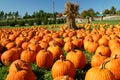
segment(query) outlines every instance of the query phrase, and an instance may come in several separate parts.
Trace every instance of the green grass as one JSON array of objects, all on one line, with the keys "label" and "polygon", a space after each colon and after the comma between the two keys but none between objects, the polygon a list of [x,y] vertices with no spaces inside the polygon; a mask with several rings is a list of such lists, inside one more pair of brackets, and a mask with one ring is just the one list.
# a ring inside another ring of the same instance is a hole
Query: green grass
[{"label": "green grass", "polygon": [[96,23],[96,24],[100,23],[101,24],[108,23],[110,25],[115,25],[119,23],[120,23],[120,20],[105,20],[101,21],[97,20],[92,22],[92,23]]}]

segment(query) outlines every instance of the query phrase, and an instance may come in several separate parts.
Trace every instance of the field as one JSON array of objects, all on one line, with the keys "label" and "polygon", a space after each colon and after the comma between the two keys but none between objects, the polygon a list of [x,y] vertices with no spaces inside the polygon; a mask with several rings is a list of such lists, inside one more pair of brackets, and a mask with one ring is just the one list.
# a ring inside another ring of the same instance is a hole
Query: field
[{"label": "field", "polygon": [[[75,80],[84,80],[85,78],[86,73],[91,67],[91,59],[92,57],[95,53],[95,51],[91,52],[84,48],[84,42],[82,46],[83,47],[77,48],[79,47],[74,48],[80,50],[85,54],[86,58],[86,66],[84,68],[80,69],[76,69]],[[33,62],[30,63],[30,64],[32,68],[32,70],[34,73],[36,77],[36,80],[54,80],[52,79],[51,68],[49,69],[40,68],[37,66],[35,61]],[[119,27],[118,23],[119,25],[120,21],[118,20],[112,20],[108,21],[106,20],[101,22],[99,21],[95,21],[91,22],[90,28],[89,28],[91,31],[92,33],[93,29],[94,28],[98,28],[99,30],[100,26],[101,24],[102,26],[102,27],[106,28],[106,29],[110,27],[111,25],[114,26],[118,25],[118,27]],[[28,26],[18,27],[17,28],[25,28],[22,30],[26,30],[30,28],[30,30],[33,30],[34,32],[38,31],[37,29],[41,30],[38,28],[42,27],[46,29],[47,30],[49,30],[51,31],[50,33],[54,33],[55,32],[60,31],[61,27],[62,26],[65,24],[56,24],[54,25],[42,25],[35,27],[31,26],[33,27]],[[5,80],[7,75],[8,75],[9,71],[9,69],[10,65],[6,66],[5,67],[4,63],[2,63],[1,59],[0,62],[0,80]],[[86,24],[84,23],[77,23],[77,24],[81,29],[84,28],[85,28]],[[12,28],[17,30],[16,27],[11,27],[7,26],[9,27],[1,27],[1,30],[5,28],[5,29],[9,29],[7,30],[5,31],[8,31]],[[62,46],[61,47],[62,51],[63,51],[65,56],[66,56],[68,52],[67,53],[64,49],[64,45]],[[7,50],[6,46],[4,46],[1,51],[1,54],[6,51],[7,51]],[[63,40],[64,40],[66,36],[60,35],[60,39]],[[74,32],[75,32],[77,31],[73,31],[73,32],[71,35],[68,36],[74,35]],[[49,31],[48,32],[46,30],[46,33],[50,34],[49,33]],[[1,39],[1,43],[2,45],[2,41]],[[85,29],[86,31],[85,32],[88,30],[86,29]],[[33,35],[32,37],[34,37]],[[54,27],[51,27],[52,26]],[[85,37],[84,38],[85,40]]]}]

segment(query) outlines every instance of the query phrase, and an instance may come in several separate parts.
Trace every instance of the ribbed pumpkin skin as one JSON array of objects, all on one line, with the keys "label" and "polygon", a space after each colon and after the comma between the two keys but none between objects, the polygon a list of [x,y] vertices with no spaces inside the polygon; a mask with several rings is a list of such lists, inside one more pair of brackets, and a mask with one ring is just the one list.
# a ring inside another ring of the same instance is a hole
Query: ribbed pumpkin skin
[{"label": "ribbed pumpkin skin", "polygon": [[74,78],[67,76],[60,76],[58,77],[57,77],[54,79],[52,80],[74,80]]},{"label": "ribbed pumpkin skin", "polygon": [[1,56],[1,60],[4,65],[8,66],[9,65],[15,60],[19,59],[19,53],[17,53],[17,51],[13,49],[12,49],[5,51]]},{"label": "ribbed pumpkin skin", "polygon": [[75,76],[75,68],[74,64],[70,61],[66,60],[58,60],[53,64],[51,72],[52,74],[53,79],[57,77],[67,75],[74,78]]},{"label": "ribbed pumpkin skin", "polygon": [[87,72],[85,76],[85,80],[116,80],[114,75],[110,70],[106,69],[101,69],[98,67],[92,67],[94,68],[90,68]]},{"label": "ribbed pumpkin skin", "polygon": [[53,56],[51,52],[50,51],[40,50],[36,56],[36,64],[37,64],[39,68],[51,68],[53,63]]},{"label": "ribbed pumpkin skin", "polygon": [[55,60],[59,59],[60,54],[61,55],[64,55],[61,47],[57,45],[52,45],[50,46],[49,46],[47,50],[49,50],[53,55],[53,59]]},{"label": "ribbed pumpkin skin", "polygon": [[110,70],[115,76],[115,78],[119,80],[120,78],[120,59],[118,58],[108,58],[104,61],[109,61],[105,66],[105,68]]},{"label": "ribbed pumpkin skin", "polygon": [[104,60],[108,58],[108,57],[103,55],[97,54],[96,54],[92,56],[91,61],[91,66],[93,67],[97,67],[98,66],[99,67],[104,61]]},{"label": "ribbed pumpkin skin", "polygon": [[102,45],[100,45],[96,50],[95,54],[99,54],[100,53],[105,56],[108,56],[108,58],[111,54],[110,48],[106,46]]},{"label": "ribbed pumpkin skin", "polygon": [[36,52],[29,50],[31,49],[27,49],[23,51],[20,56],[20,59],[27,62],[32,63],[30,62],[35,62],[36,56]]},{"label": "ribbed pumpkin skin", "polygon": [[70,60],[74,65],[76,69],[79,68],[77,69],[81,69],[85,67],[86,63],[86,59],[85,55],[82,51],[78,50],[73,50],[69,52],[68,52],[66,56],[66,60]]}]

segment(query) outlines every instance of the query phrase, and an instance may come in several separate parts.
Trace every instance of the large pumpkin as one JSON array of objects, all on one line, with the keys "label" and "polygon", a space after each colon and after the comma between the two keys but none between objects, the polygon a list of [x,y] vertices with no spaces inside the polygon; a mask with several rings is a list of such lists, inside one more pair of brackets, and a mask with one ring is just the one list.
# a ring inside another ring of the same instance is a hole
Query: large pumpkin
[{"label": "large pumpkin", "polygon": [[36,78],[34,74],[31,70],[27,69],[25,69],[21,67],[20,66],[19,64],[15,63],[15,70],[16,68],[17,72],[11,72],[7,75],[6,80],[36,80]]},{"label": "large pumpkin", "polygon": [[9,65],[14,61],[18,59],[19,59],[19,53],[14,49],[10,49],[6,51],[1,55],[1,60],[4,65],[8,66]]},{"label": "large pumpkin", "polygon": [[108,58],[104,61],[106,62],[107,61],[109,62],[105,64],[105,68],[110,70],[115,76],[115,78],[119,80],[120,78],[120,58],[116,57],[118,56],[116,55],[115,55],[110,58]]},{"label": "large pumpkin", "polygon": [[21,68],[32,70],[30,64],[22,60],[18,59],[13,62],[12,63],[9,68],[9,74],[11,72],[15,72],[13,73],[17,72],[16,65],[15,67],[16,62]]},{"label": "large pumpkin", "polygon": [[88,70],[85,76],[85,80],[116,80],[114,75],[110,70],[106,69],[105,68],[105,64],[107,63],[103,63],[102,66],[98,67],[93,67]]},{"label": "large pumpkin", "polygon": [[67,53],[66,58],[66,60],[70,60],[74,65],[76,69],[81,69],[85,67],[86,63],[86,59],[85,55],[82,51],[78,50],[71,50],[71,51]]},{"label": "large pumpkin", "polygon": [[74,64],[70,61],[69,60],[65,60],[62,55],[61,55],[59,60],[58,60],[53,64],[51,72],[53,79],[57,77],[67,75],[74,78],[75,76],[75,70],[76,72]]}]

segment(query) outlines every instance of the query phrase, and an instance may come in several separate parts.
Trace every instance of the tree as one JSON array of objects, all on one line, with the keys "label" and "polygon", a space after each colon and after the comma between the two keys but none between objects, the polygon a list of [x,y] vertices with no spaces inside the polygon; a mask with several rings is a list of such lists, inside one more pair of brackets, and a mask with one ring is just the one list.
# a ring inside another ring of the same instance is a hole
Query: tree
[{"label": "tree", "polygon": [[120,15],[120,11],[119,9],[116,13],[119,15]]},{"label": "tree", "polygon": [[81,16],[84,18],[87,18],[85,17],[89,16],[89,14],[87,10],[85,10],[81,12]]},{"label": "tree", "polygon": [[31,18],[30,17],[30,15],[28,13],[27,11],[23,17],[25,19]]},{"label": "tree", "polygon": [[75,17],[78,15],[79,5],[69,2],[67,2],[65,6],[65,10],[64,14],[66,15],[67,26],[68,28],[72,28],[77,29],[75,22]]},{"label": "tree", "polygon": [[15,17],[16,20],[19,16],[19,12],[17,10],[14,15]]},{"label": "tree", "polygon": [[104,14],[110,14],[110,10],[106,9],[105,9],[103,13]]},{"label": "tree", "polygon": [[115,13],[116,15],[116,9],[113,5],[110,10],[110,13],[114,15]]},{"label": "tree", "polygon": [[91,8],[87,10],[89,11],[88,12],[89,16],[94,17],[95,15],[95,13],[93,9]]},{"label": "tree", "polygon": [[3,19],[4,16],[4,12],[2,11],[0,11],[0,20]]}]

